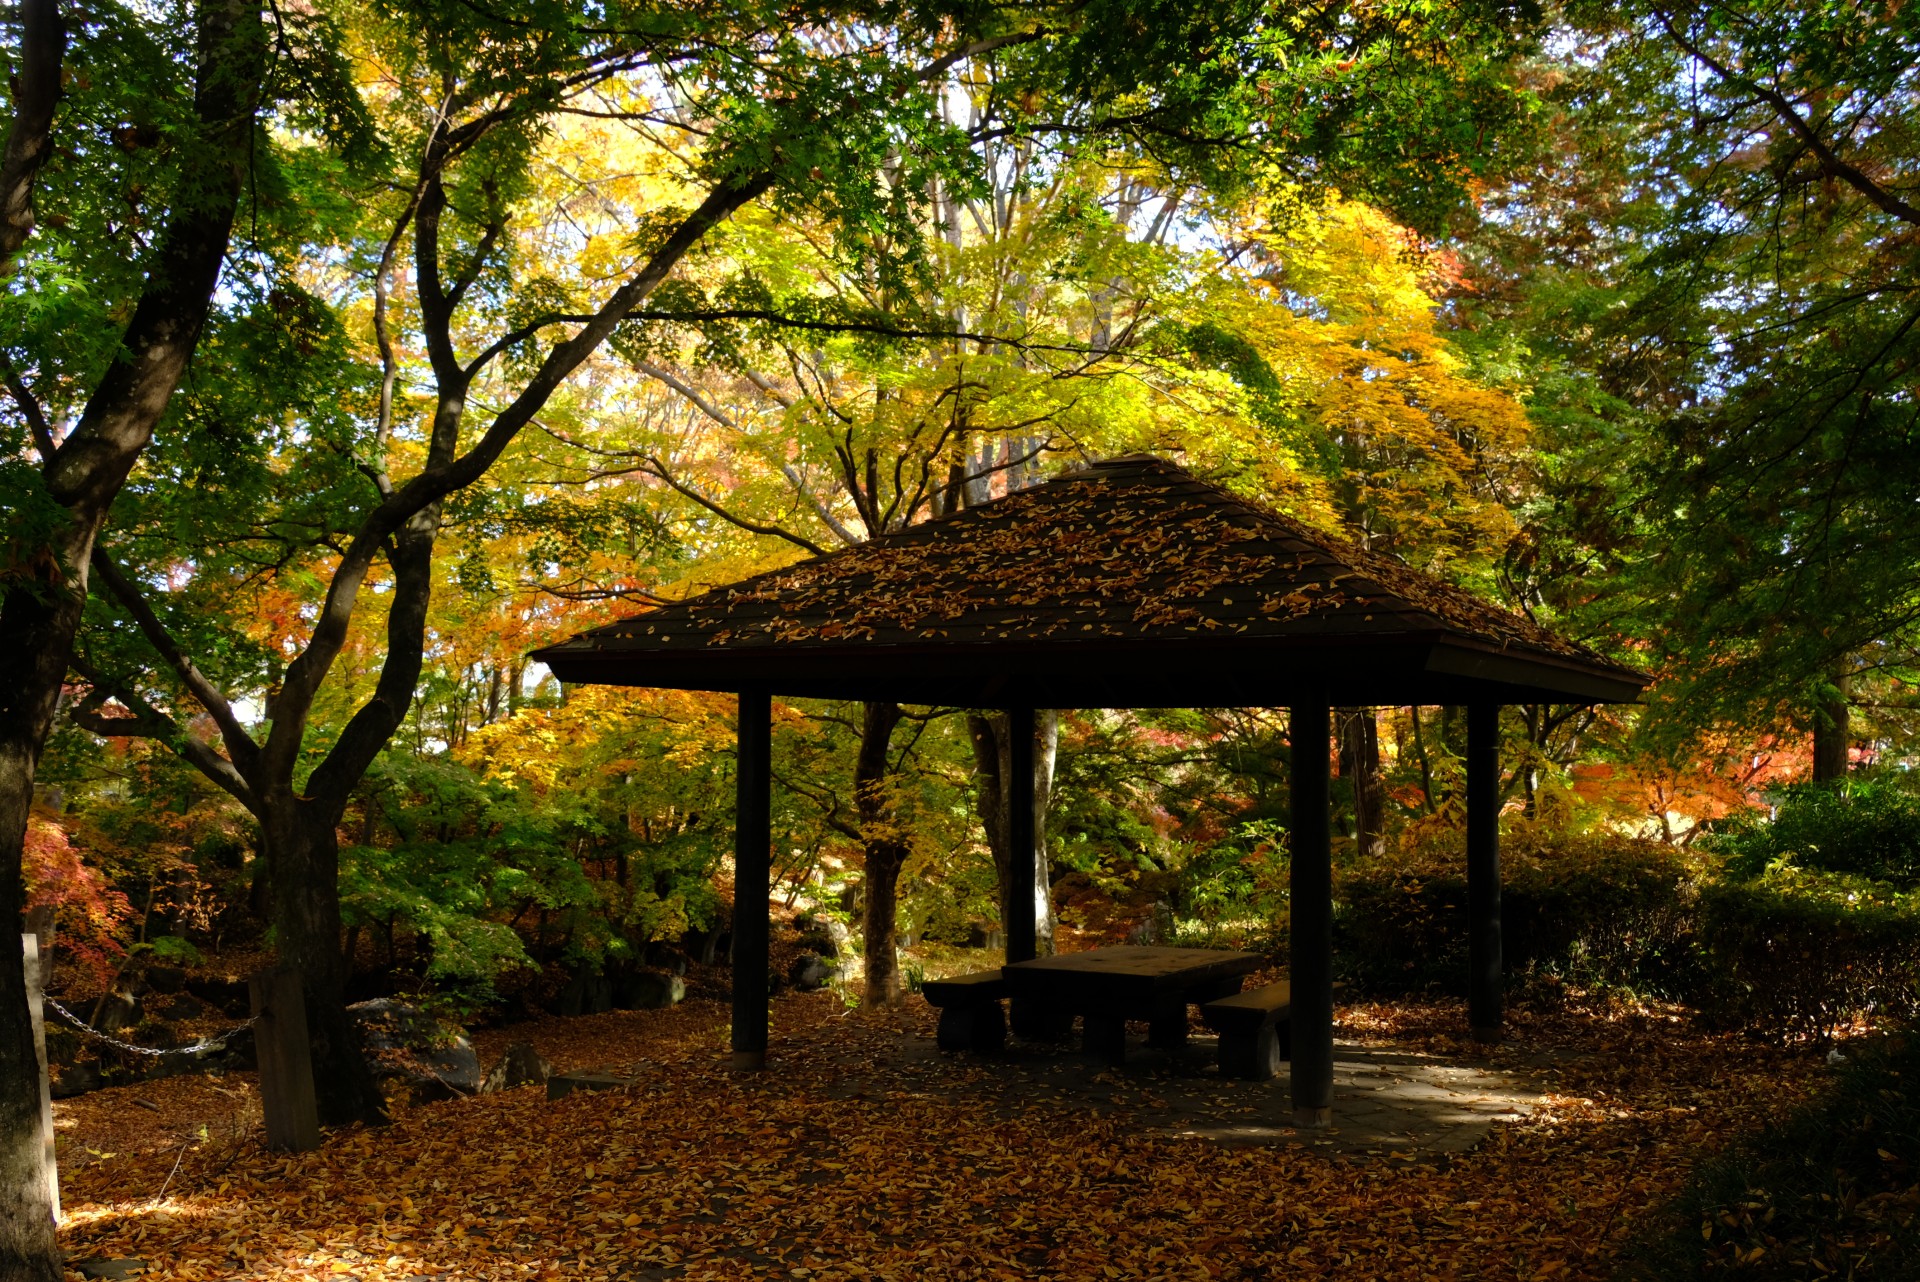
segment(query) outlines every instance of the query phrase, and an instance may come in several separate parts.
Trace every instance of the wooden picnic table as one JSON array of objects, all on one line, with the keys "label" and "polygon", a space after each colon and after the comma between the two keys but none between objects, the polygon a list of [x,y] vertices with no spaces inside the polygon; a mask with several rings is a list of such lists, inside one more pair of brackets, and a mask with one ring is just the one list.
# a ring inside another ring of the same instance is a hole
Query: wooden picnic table
[{"label": "wooden picnic table", "polygon": [[1124,1058],[1125,1026],[1129,1020],[1149,1023],[1149,1046],[1173,1047],[1184,1043],[1187,1032],[1187,1006],[1238,993],[1244,976],[1265,964],[1263,956],[1251,952],[1123,944],[1008,964],[1002,971],[1009,997],[1016,1003],[1026,1001],[1041,1009],[1081,1017],[1085,1050],[1118,1064]]}]

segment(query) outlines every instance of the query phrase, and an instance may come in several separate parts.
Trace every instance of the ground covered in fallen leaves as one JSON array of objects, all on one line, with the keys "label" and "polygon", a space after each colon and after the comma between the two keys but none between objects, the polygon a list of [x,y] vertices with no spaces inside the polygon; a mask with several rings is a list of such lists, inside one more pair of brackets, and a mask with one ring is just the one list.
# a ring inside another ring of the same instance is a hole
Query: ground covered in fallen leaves
[{"label": "ground covered in fallen leaves", "polygon": [[995,1089],[992,1062],[926,1057],[911,1075],[887,1070],[902,1039],[931,1037],[931,1014],[917,1001],[900,1016],[855,1014],[823,994],[776,1003],[772,1068],[742,1077],[727,1070],[724,1009],[712,1003],[517,1025],[477,1037],[484,1059],[527,1039],[560,1068],[628,1067],[635,1085],[549,1102],[538,1087],[399,1110],[388,1128],[332,1132],[321,1151],[288,1157],[261,1149],[251,1079],[180,1079],[101,1092],[59,1106],[68,1257],[135,1257],[172,1279],[758,1279],[1263,1279],[1282,1275],[1398,1279],[1605,1278],[1634,1226],[1669,1201],[1703,1155],[1788,1112],[1819,1089],[1829,1072],[1815,1056],[1697,1032],[1678,1011],[1629,1007],[1516,1016],[1513,1039],[1489,1058],[1457,1038],[1464,1014],[1455,1006],[1354,1006],[1340,1010],[1342,1038],[1402,1045],[1535,1074],[1548,1088],[1543,1106],[1463,1156],[1427,1161],[1373,1159],[1301,1145],[1234,1148],[1154,1134],[1111,1093],[1097,1109],[1068,1093],[1022,1098]]}]

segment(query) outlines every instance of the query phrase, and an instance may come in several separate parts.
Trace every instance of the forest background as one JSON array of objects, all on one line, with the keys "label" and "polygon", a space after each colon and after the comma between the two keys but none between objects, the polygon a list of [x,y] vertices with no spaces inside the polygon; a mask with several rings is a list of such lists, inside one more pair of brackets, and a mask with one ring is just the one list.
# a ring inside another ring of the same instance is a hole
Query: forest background
[{"label": "forest background", "polygon": [[[1652,879],[1693,903],[1724,882],[1911,921],[1916,579],[1914,18],[1898,4],[1240,6],[1203,16],[1147,4],[786,11],[407,4],[148,8],[26,2],[9,26],[0,467],[7,521],[0,651],[0,878],[6,911],[52,929],[55,991],[96,999],[152,964],[266,944],[307,973],[330,1117],[373,1116],[381,1105],[340,1013],[349,997],[401,991],[472,1018],[554,1003],[578,977],[632,970],[716,935],[730,891],[732,700],[723,696],[557,686],[527,652],[637,609],[977,504],[1087,460],[1151,450],[1256,501],[1471,588],[1655,677],[1643,708],[1508,708],[1502,766],[1519,877],[1545,888],[1589,872],[1592,923]],[[894,1002],[939,951],[991,940],[1005,899],[1004,723],[988,710],[777,703],[774,862],[780,903],[853,926],[848,999]],[[1054,930],[1272,944],[1285,925],[1287,725],[1272,709],[1120,714],[1067,708],[1041,720],[1042,896]],[[1449,709],[1341,709],[1337,768],[1349,939],[1403,937],[1393,894],[1435,883],[1459,820],[1463,721]],[[1562,974],[1650,982],[1665,935],[1607,972],[1592,937],[1537,948]],[[1874,998],[1850,991],[1779,1016],[1818,1037]],[[1393,953],[1402,985],[1446,967]],[[25,1018],[17,962],[0,999]]]}]

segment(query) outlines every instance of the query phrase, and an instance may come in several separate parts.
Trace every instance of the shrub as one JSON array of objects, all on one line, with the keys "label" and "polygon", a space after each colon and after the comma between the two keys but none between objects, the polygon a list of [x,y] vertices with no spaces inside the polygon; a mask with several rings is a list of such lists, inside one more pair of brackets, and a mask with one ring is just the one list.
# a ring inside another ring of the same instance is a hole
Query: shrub
[{"label": "shrub", "polygon": [[[1700,860],[1672,846],[1615,836],[1546,836],[1525,828],[1502,838],[1503,952],[1507,975],[1549,974],[1588,986],[1617,986],[1678,996],[1693,982],[1692,911]],[[1386,993],[1425,990],[1464,993],[1467,970],[1468,926],[1464,836],[1456,831],[1401,851],[1349,864],[1336,877],[1336,947],[1348,978],[1367,991]]]},{"label": "shrub", "polygon": [[1865,878],[1778,867],[1753,881],[1724,881],[1704,888],[1700,901],[1699,934],[1711,978],[1700,996],[1701,1004],[1721,1022],[1777,1038],[1808,1036],[1822,1043],[1855,1017],[1869,1013],[1911,1016],[1920,1004],[1920,896]]},{"label": "shrub", "polygon": [[1776,809],[1771,821],[1754,815],[1709,838],[1711,848],[1725,856],[1728,874],[1743,879],[1757,878],[1770,868],[1787,867],[1853,875],[1891,883],[1904,890],[1920,889],[1920,798],[1890,779],[1868,776],[1831,784],[1806,785],[1784,789],[1775,795]]},{"label": "shrub", "polygon": [[1920,1277],[1920,1185],[1920,1037],[1903,1033],[1857,1049],[1826,1095],[1781,1126],[1746,1141],[1701,1167],[1685,1193],[1624,1252],[1622,1278],[1647,1280],[1705,1276],[1738,1268],[1742,1277],[1891,1279]]}]

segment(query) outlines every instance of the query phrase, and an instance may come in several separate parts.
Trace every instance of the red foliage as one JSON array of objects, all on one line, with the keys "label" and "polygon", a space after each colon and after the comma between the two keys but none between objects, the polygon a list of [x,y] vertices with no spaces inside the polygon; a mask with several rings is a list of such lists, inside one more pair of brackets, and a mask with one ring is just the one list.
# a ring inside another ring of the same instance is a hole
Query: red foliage
[{"label": "red foliage", "polygon": [[102,873],[87,865],[59,823],[36,814],[30,817],[25,840],[23,866],[28,909],[47,908],[54,912],[54,945],[61,948],[101,986],[111,982],[127,949],[120,935],[134,911],[124,894],[113,888]]}]

